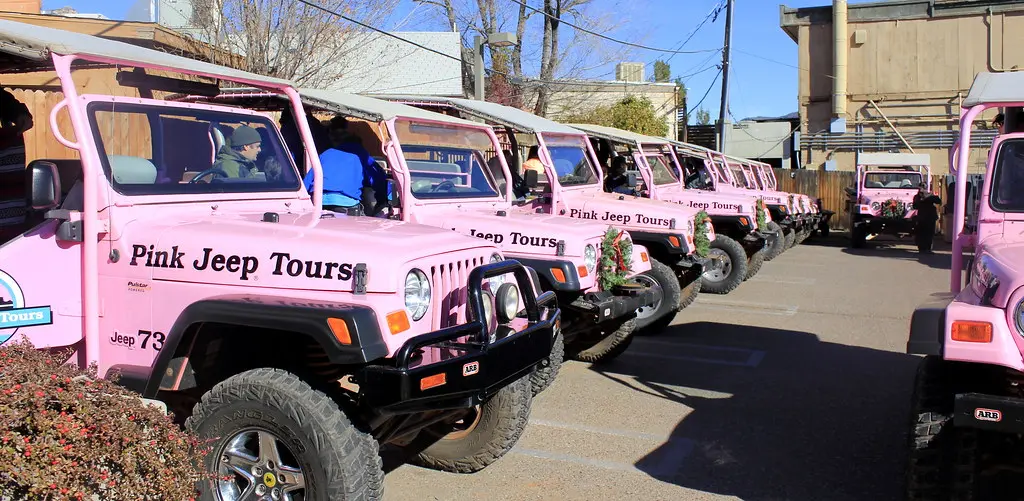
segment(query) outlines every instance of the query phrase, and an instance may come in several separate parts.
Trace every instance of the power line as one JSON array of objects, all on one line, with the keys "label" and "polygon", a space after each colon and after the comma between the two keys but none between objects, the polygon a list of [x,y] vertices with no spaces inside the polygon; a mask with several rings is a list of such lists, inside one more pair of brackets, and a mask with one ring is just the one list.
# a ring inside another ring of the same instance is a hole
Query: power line
[{"label": "power line", "polygon": [[693,50],[687,51],[658,48],[647,46],[613,38],[587,29],[576,25],[541,10],[528,5],[523,0],[510,0],[513,2],[523,6],[547,17],[558,21],[562,24],[565,24],[579,31],[607,40],[624,45],[657,52],[677,54],[691,54],[713,52],[720,49],[713,49]]},{"label": "power line", "polygon": [[704,95],[701,99],[693,108],[689,109],[685,115],[687,121],[692,112],[698,110],[700,106],[704,101],[710,93],[713,88],[716,81],[721,74],[721,68],[714,78],[708,88]]},{"label": "power line", "polygon": [[[717,21],[717,17],[725,3],[727,0],[721,0],[717,5],[712,8],[704,18],[675,50],[678,50],[685,46],[708,20],[713,18]],[[677,54],[673,54],[664,62],[668,63]]]}]

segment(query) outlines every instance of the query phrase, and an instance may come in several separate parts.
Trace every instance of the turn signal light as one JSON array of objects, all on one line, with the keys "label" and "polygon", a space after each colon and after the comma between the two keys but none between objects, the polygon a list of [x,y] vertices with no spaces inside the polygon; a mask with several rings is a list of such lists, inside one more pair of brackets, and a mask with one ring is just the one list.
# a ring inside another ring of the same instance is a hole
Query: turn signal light
[{"label": "turn signal light", "polygon": [[679,240],[677,236],[672,235],[668,237],[668,239],[671,245],[675,247],[681,247],[680,241]]},{"label": "turn signal light", "polygon": [[962,321],[954,321],[951,328],[951,338],[956,341],[980,343],[988,343],[992,341],[993,334],[992,331],[992,325],[988,322]]},{"label": "turn signal light", "polygon": [[645,263],[649,261],[649,257],[647,253],[646,252],[642,252],[640,253],[642,262],[646,262]]},{"label": "turn signal light", "polygon": [[557,268],[551,268],[550,270],[554,279],[560,283],[566,283],[566,278],[564,273],[561,269]]},{"label": "turn signal light", "polygon": [[446,373],[440,373],[432,376],[429,376],[421,379],[420,384],[420,390],[423,391],[446,384]]},{"label": "turn signal light", "polygon": [[329,317],[327,320],[329,327],[336,338],[342,345],[351,345],[352,342],[350,333],[347,324],[343,319],[333,318]]},{"label": "turn signal light", "polygon": [[581,278],[586,277],[588,276],[588,272],[586,266],[584,265],[579,265],[577,268],[578,273]]},{"label": "turn signal light", "polygon": [[392,335],[395,335],[410,329],[410,322],[405,310],[398,310],[387,315],[386,317],[389,328]]},{"label": "turn signal light", "polygon": [[749,221],[748,218],[744,217],[739,217],[741,225],[745,226],[749,225]]}]

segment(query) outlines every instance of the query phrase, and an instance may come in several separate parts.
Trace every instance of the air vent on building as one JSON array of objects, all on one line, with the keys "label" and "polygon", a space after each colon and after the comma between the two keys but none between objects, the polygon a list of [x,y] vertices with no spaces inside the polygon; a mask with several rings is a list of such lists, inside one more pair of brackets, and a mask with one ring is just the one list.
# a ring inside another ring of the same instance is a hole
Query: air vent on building
[{"label": "air vent on building", "polygon": [[645,64],[636,62],[623,62],[616,65],[616,79],[620,81],[637,82],[643,82],[644,80]]}]

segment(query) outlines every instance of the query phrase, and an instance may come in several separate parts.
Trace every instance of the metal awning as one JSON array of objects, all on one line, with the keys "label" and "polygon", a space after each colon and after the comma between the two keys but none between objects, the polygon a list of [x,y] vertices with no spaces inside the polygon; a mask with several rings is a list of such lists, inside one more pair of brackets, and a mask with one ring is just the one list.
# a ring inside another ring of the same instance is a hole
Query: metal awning
[{"label": "metal awning", "polygon": [[460,98],[429,96],[379,95],[374,96],[388,100],[451,107],[467,115],[475,117],[500,126],[512,128],[527,133],[542,133],[582,135],[581,131],[560,123],[530,113],[516,108],[496,103]]},{"label": "metal awning", "polygon": [[662,145],[670,145],[669,139],[645,135],[613,127],[590,124],[573,124],[566,124],[583,131],[590,135],[612,141],[631,143]]},{"label": "metal awning", "polygon": [[930,166],[930,155],[926,154],[900,153],[858,153],[856,161],[858,165],[885,167],[924,166]]},{"label": "metal awning", "polygon": [[961,106],[966,107],[972,107],[980,104],[991,103],[1011,103],[1024,102],[1024,73],[1016,72],[997,73],[987,72],[981,72],[976,75],[968,94]]},{"label": "metal awning", "polygon": [[261,75],[171,54],[123,42],[42,26],[0,19],[0,47],[1,71],[10,72],[52,70],[51,54],[82,56],[91,59],[99,59],[104,63],[134,66],[140,63],[162,69],[219,78],[252,85],[269,85],[277,87],[294,86],[290,81]]}]

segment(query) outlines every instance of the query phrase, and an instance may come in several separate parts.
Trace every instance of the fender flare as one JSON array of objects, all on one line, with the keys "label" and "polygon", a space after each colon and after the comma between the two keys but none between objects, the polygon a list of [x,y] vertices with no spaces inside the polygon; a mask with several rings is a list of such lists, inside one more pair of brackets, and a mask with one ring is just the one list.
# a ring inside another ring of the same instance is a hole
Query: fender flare
[{"label": "fender flare", "polygon": [[[343,364],[363,364],[388,356],[389,350],[383,339],[376,313],[369,307],[339,303],[300,299],[280,296],[246,295],[234,295],[204,299],[191,304],[182,311],[167,334],[164,344],[151,367],[147,368],[143,386],[137,367],[116,367],[122,373],[123,385],[141,392],[145,398],[154,398],[159,390],[175,380],[182,367],[181,363],[171,366],[187,333],[193,325],[210,322],[234,325],[244,327],[276,329],[308,336],[320,345],[332,363]],[[342,344],[335,336],[328,323],[329,318],[345,320],[352,344]]]}]

